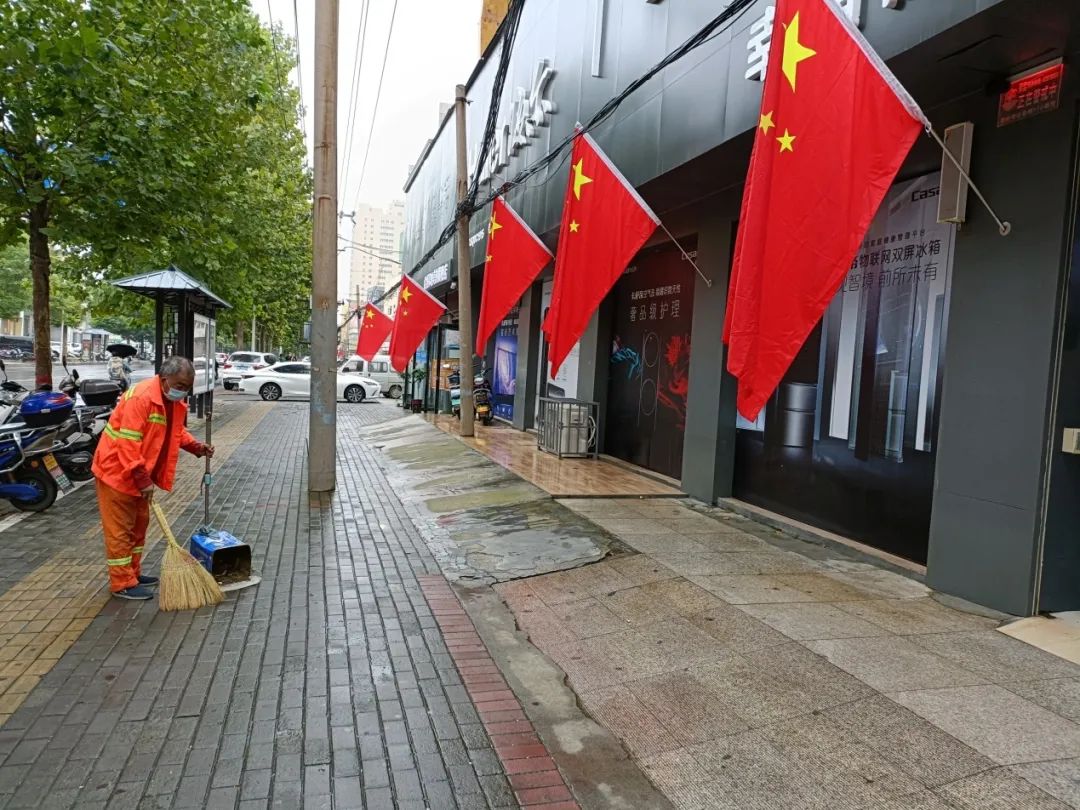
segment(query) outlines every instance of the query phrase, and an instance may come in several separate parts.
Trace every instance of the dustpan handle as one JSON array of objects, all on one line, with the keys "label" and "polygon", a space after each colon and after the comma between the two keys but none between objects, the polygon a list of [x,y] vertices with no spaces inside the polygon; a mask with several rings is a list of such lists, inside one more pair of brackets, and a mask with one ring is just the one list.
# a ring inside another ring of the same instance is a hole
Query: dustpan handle
[{"label": "dustpan handle", "polygon": [[[203,486],[204,525],[209,526],[210,522],[209,511],[209,507],[211,476],[211,460],[208,455],[204,457],[205,467]],[[208,410],[206,414],[206,445],[212,445],[212,410]]]},{"label": "dustpan handle", "polygon": [[151,509],[155,516],[161,530],[169,542],[175,545],[176,541],[174,536],[169,526],[165,515],[159,503],[151,500]]}]

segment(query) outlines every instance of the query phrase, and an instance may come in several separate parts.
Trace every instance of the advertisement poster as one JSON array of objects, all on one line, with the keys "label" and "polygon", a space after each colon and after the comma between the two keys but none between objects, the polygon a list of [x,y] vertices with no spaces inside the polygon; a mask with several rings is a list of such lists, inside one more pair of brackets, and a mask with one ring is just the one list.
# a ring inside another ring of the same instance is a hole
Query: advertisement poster
[{"label": "advertisement poster", "polygon": [[[580,350],[580,344],[575,344],[564,361],[557,375],[553,378],[550,374],[550,366],[547,361],[547,347],[542,337],[537,379],[544,381],[542,385],[538,385],[537,397],[560,398],[574,399],[577,395],[577,386]],[[550,306],[553,282],[549,279],[542,284],[541,324]],[[539,415],[539,401],[537,401],[537,412]]]},{"label": "advertisement poster", "polygon": [[[605,453],[676,479],[681,477],[689,372],[694,272],[677,247],[669,244],[640,253],[614,288],[615,314],[610,362]],[[696,240],[684,240],[684,246],[693,257]]]},{"label": "advertisement poster", "polygon": [[193,317],[193,344],[192,361],[196,375],[192,393],[205,393],[213,391],[215,382],[216,321],[196,313]]},{"label": "advertisement poster", "polygon": [[838,292],[756,423],[737,422],[735,487],[736,497],[919,562],[926,560],[933,483],[934,463],[955,230],[952,225],[936,223],[940,174],[934,173],[895,185],[883,203]]},{"label": "advertisement poster", "polygon": [[495,416],[508,421],[513,419],[517,367],[518,327],[519,308],[515,307],[501,323],[496,331],[494,347],[492,389]]}]

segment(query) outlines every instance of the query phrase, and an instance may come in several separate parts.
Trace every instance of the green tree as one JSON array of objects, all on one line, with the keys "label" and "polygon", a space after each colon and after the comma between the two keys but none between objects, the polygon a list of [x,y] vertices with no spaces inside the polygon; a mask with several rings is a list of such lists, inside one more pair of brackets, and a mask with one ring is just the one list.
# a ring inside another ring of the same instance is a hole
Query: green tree
[{"label": "green tree", "polygon": [[[306,200],[308,186],[296,124],[296,97],[287,87],[288,51],[260,26],[245,0],[97,0],[0,0],[0,169],[0,242],[27,238],[33,286],[37,376],[40,383],[52,379],[49,348],[51,245],[63,256],[63,271],[82,290],[119,275],[177,263],[212,286],[240,292],[258,269],[285,283],[284,269],[295,276],[304,250],[293,227],[284,254],[270,259],[250,231],[256,225],[282,225]],[[246,193],[263,205],[280,204],[279,212],[245,210],[241,202]],[[250,151],[256,142],[268,147],[264,154]],[[245,253],[264,260],[252,268]]]},{"label": "green tree", "polygon": [[10,245],[0,249],[0,318],[9,318],[16,317],[22,312],[30,309],[30,276],[29,261],[26,245]]}]

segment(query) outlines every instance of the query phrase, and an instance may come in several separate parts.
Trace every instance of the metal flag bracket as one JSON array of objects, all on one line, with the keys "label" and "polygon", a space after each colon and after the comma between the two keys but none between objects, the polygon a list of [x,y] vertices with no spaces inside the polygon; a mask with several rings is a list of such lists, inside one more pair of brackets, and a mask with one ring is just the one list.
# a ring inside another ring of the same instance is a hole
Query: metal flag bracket
[{"label": "metal flag bracket", "polygon": [[709,289],[713,284],[712,280],[701,270],[693,259],[678,241],[668,228],[658,219],[659,226],[667,235],[679,250],[686,261],[688,261],[697,273],[703,280]]},{"label": "metal flag bracket", "polygon": [[925,127],[927,133],[938,143],[944,153],[953,164],[997,224],[1001,236],[1008,236],[1011,232],[1012,226],[1010,222],[1001,219],[989,203],[986,198],[956,157],[948,148],[944,140],[930,125]]}]

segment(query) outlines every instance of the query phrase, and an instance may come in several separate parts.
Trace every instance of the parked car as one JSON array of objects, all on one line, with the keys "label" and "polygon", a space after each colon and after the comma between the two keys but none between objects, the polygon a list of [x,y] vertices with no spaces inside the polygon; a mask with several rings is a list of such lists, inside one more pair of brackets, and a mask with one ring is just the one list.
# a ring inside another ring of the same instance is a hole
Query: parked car
[{"label": "parked car", "polygon": [[222,380],[225,390],[233,390],[238,388],[242,375],[246,372],[258,371],[269,367],[279,362],[274,354],[253,352],[234,352],[227,359],[222,368]]},{"label": "parked car", "polygon": [[[253,370],[243,373],[239,386],[240,390],[246,393],[257,393],[263,400],[274,401],[284,398],[297,398],[308,399],[310,395],[311,375],[309,363],[295,362],[284,362],[257,371]],[[337,399],[353,403],[359,403],[367,399],[376,397],[381,391],[380,382],[357,375],[338,373],[337,378]]]},{"label": "parked car", "polygon": [[354,355],[341,364],[338,373],[358,374],[380,382],[382,395],[396,399],[401,397],[403,389],[403,378],[391,368],[389,355],[375,355],[370,363],[355,355]]}]

